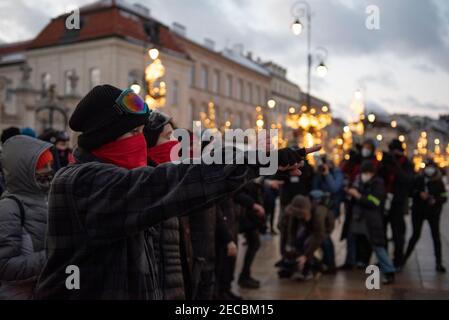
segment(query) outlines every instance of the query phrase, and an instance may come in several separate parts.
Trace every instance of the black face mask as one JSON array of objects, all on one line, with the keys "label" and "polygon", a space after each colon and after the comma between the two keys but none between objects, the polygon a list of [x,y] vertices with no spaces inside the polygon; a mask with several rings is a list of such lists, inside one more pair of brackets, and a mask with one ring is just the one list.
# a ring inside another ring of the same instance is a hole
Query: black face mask
[{"label": "black face mask", "polygon": [[54,177],[54,172],[52,171],[48,171],[50,172],[36,174],[35,176],[38,187],[44,192],[48,192],[50,190],[50,186],[52,181]]}]

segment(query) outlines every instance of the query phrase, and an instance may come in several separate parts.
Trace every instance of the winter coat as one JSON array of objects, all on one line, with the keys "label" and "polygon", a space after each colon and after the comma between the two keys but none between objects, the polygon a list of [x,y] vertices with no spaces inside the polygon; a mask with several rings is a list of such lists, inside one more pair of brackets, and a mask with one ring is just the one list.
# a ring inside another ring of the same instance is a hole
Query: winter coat
[{"label": "winter coat", "polygon": [[[11,138],[4,144],[2,164],[6,180],[6,190],[0,201],[0,299],[30,299],[36,284],[37,278],[44,266],[46,259],[44,245],[47,217],[47,194],[40,189],[36,183],[35,174],[35,168],[39,157],[46,149],[50,148],[51,144],[25,136],[16,136]],[[23,209],[23,226],[21,219],[21,205]],[[8,197],[14,196],[20,203]]]},{"label": "winter coat", "polygon": [[315,174],[312,185],[312,190],[320,190],[326,193],[329,193],[331,198],[331,209],[336,217],[338,217],[340,212],[340,206],[344,198],[344,176],[342,171],[338,168],[330,168],[328,175]]},{"label": "winter coat", "polygon": [[314,174],[312,166],[305,161],[304,167],[300,169],[302,173],[300,177],[292,176],[287,175],[286,178],[282,179],[284,182],[280,189],[280,203],[283,208],[288,205],[296,195],[308,195],[312,189],[312,185]]},{"label": "winter coat", "polygon": [[[190,299],[210,299],[209,293],[213,292],[214,279],[210,277],[214,274],[216,253],[216,238],[223,239],[229,238],[230,236],[225,224],[224,218],[218,204],[213,205],[193,213],[183,220],[182,226],[184,258],[186,261],[184,272],[184,277],[186,285],[186,296]],[[224,196],[220,203],[228,198]],[[203,294],[200,290],[204,290]]]},{"label": "winter coat", "polygon": [[383,220],[383,206],[385,198],[384,183],[381,178],[374,177],[366,183],[362,183],[360,177],[357,177],[352,187],[357,189],[361,193],[362,197],[358,200],[352,198],[352,219],[350,225],[350,232],[356,234],[365,235],[374,246],[385,246],[385,234]]},{"label": "winter coat", "polygon": [[[385,184],[385,193],[393,193],[392,206],[397,207],[401,207],[401,205],[406,203],[411,193],[411,189],[413,185],[414,173],[413,165],[407,157],[403,156],[394,156],[388,153],[385,153],[379,169],[378,176],[382,178]],[[400,211],[396,213],[403,213]]]},{"label": "winter coat", "polygon": [[[37,299],[162,299],[160,285],[153,240],[147,230],[165,220],[192,212],[203,206],[216,201],[254,176],[256,172],[247,166],[227,165],[210,165],[164,164],[155,168],[145,167],[129,170],[101,162],[90,154],[79,149],[74,153],[77,163],[61,169],[54,179],[49,199],[48,250],[48,261],[41,275],[37,289]],[[66,285],[66,269],[68,265],[78,266],[80,286],[78,290],[67,290]]]},{"label": "winter coat", "polygon": [[[327,236],[331,234],[335,225],[335,218],[333,212],[327,206],[320,202],[312,204],[309,198],[298,194],[286,208],[285,212],[290,216],[288,228],[287,242],[293,247],[298,244],[298,238],[302,238],[303,241],[299,241],[303,247],[298,250],[301,254],[303,254],[309,258],[313,257],[315,251],[320,248]],[[307,222],[302,219],[302,211],[310,211],[311,215],[311,219]],[[302,233],[302,237],[297,236]]]},{"label": "winter coat", "polygon": [[[437,171],[435,175],[431,179],[422,174],[417,176],[414,182],[412,195],[413,197],[413,204],[412,209],[414,213],[422,215],[437,214],[441,214],[442,207],[447,200],[447,192],[443,181],[442,180],[440,171]],[[428,201],[423,200],[420,195],[421,192],[425,192],[429,193],[429,196],[435,200],[435,204],[431,205]]]},{"label": "winter coat", "polygon": [[254,212],[253,207],[256,203],[263,206],[262,186],[258,178],[257,180],[252,181],[243,187],[239,192],[235,194],[234,199],[236,203],[242,207],[241,213],[239,215],[239,231],[242,233],[253,230],[258,230],[265,231],[265,222],[264,218],[258,217]]},{"label": "winter coat", "polygon": [[[162,299],[167,300],[181,300],[185,299],[185,291],[181,258],[180,245],[180,225],[178,216],[164,221],[149,230],[149,235],[151,238],[154,245],[155,257],[157,261],[159,280],[159,286],[161,289]],[[149,159],[149,165],[153,167],[157,167],[157,164]]]},{"label": "winter coat", "polygon": [[154,244],[155,256],[157,260],[158,271],[159,275],[160,287],[162,291],[162,298],[165,300],[181,300],[185,299],[184,284],[180,248],[180,238],[179,221],[178,217],[174,217],[163,222],[150,230],[150,235]]}]

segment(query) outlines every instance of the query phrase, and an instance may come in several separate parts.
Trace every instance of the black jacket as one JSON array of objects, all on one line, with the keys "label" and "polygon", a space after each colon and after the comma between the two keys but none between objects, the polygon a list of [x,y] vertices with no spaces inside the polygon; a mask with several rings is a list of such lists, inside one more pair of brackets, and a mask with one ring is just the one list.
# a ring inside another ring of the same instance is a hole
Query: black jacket
[{"label": "black jacket", "polygon": [[[61,169],[56,175],[50,192],[47,243],[48,261],[40,277],[36,295],[38,299],[161,299],[162,295],[159,286],[159,278],[154,249],[154,244],[147,230],[165,220],[191,212],[209,203],[217,200],[243,183],[252,172],[247,166],[228,165],[224,166],[182,165],[165,164],[154,168],[146,167],[128,170],[109,164],[101,163],[90,154],[82,152],[75,152],[75,157],[78,163]],[[80,271],[80,290],[68,290],[65,283],[68,276],[65,268],[70,265],[76,265]]]},{"label": "black jacket", "polygon": [[236,203],[242,207],[241,213],[239,215],[239,230],[242,234],[247,231],[258,229],[259,230],[263,230],[265,226],[265,220],[260,218],[254,213],[253,206],[255,203],[259,204],[263,206],[263,202],[262,185],[258,182],[252,181],[245,185],[239,192],[235,194],[234,199]]},{"label": "black jacket", "polygon": [[[424,215],[431,214],[437,214],[441,213],[442,207],[447,200],[447,192],[444,184],[441,178],[441,173],[437,171],[437,174],[432,178],[428,178],[423,175],[419,175],[415,178],[412,195],[413,197],[413,212]],[[435,200],[435,204],[431,205],[428,200],[426,201],[421,198],[420,195],[421,192],[425,192],[429,193],[430,197]]]},{"label": "black jacket", "polygon": [[358,200],[352,198],[352,209],[351,232],[366,235],[370,241],[372,245],[379,246],[385,246],[385,235],[383,221],[383,208],[385,197],[385,190],[383,180],[377,177],[373,177],[368,183],[362,183],[359,176],[355,181],[353,185],[361,194],[363,196]]},{"label": "black jacket", "polygon": [[283,208],[288,205],[296,195],[303,195],[308,196],[311,190],[312,190],[312,186],[314,174],[313,168],[306,161],[304,167],[300,169],[302,173],[300,177],[295,177],[287,175],[282,179],[284,182],[280,189],[280,203]]}]

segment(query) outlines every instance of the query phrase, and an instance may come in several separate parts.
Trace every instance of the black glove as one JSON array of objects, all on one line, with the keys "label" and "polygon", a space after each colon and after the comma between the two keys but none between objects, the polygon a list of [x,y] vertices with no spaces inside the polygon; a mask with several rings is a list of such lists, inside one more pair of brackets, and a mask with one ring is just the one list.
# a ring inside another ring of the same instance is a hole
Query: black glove
[{"label": "black glove", "polygon": [[298,164],[306,158],[306,149],[304,148],[299,148],[295,147],[293,148],[285,148],[278,150],[278,166],[280,167],[284,167],[291,166],[297,164]]}]

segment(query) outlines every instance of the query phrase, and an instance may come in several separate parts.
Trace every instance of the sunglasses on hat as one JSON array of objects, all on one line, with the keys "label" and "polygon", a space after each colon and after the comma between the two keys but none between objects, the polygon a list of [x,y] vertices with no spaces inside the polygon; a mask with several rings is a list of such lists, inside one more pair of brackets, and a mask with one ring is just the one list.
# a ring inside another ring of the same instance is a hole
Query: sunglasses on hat
[{"label": "sunglasses on hat", "polygon": [[115,105],[119,112],[122,114],[146,115],[150,113],[148,106],[139,95],[138,95],[131,89],[125,89],[115,101]]}]

